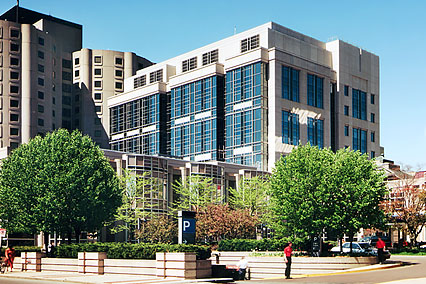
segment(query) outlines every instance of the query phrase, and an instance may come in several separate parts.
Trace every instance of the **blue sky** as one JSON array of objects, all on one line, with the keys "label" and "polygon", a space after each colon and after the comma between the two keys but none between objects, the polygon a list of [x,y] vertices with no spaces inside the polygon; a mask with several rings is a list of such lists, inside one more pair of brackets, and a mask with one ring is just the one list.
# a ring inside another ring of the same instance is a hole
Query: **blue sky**
[{"label": "blue sky", "polygon": [[[426,10],[426,1],[403,0],[337,1],[280,0],[257,1],[222,0],[208,1],[167,0],[163,1],[141,0],[112,1],[108,0],[74,0],[70,1],[46,0],[21,0],[20,5],[26,8],[82,24],[84,36],[83,46],[88,48],[132,51],[155,62],[159,62],[234,34],[234,28],[240,32],[264,23],[272,21],[302,33],[323,41],[337,37],[376,54],[380,57],[381,79],[380,104],[381,133],[380,142],[385,148],[385,157],[402,164],[426,170],[426,121],[425,117],[426,89],[421,83],[426,80],[426,18],[423,14]],[[0,11],[5,11],[17,3],[13,0],[0,0]]]}]

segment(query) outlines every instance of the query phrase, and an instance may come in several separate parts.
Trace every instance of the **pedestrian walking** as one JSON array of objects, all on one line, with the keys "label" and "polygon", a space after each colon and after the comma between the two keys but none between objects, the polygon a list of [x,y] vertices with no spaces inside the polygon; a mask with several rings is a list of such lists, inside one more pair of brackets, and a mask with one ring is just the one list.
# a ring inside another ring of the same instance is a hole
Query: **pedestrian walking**
[{"label": "pedestrian walking", "polygon": [[246,272],[248,265],[248,260],[244,257],[246,256],[242,256],[242,257],[238,263],[237,265],[239,280],[244,280],[245,278]]},{"label": "pedestrian walking", "polygon": [[290,241],[287,246],[284,250],[284,259],[286,264],[286,268],[285,273],[286,279],[292,279],[290,276],[292,259],[292,255],[293,251],[292,248],[292,244]]},{"label": "pedestrian walking", "polygon": [[380,264],[383,264],[384,260],[384,256],[385,242],[379,237],[377,242],[376,245],[378,252],[378,259]]},{"label": "pedestrian walking", "polygon": [[10,246],[5,250],[5,262],[7,266],[6,270],[7,272],[10,266],[10,270],[12,273],[13,268],[13,264],[15,256],[15,250],[12,245],[8,245]]}]

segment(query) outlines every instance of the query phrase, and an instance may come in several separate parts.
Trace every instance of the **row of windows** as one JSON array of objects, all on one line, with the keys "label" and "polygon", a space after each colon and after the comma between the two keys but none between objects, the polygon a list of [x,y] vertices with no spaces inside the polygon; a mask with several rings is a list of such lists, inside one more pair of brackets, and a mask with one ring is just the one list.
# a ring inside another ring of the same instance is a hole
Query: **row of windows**
[{"label": "row of windows", "polygon": [[[95,80],[94,83],[94,88],[96,89],[100,89],[104,88],[102,86],[102,81],[100,80]],[[123,89],[123,82],[116,81],[115,84],[115,89],[119,91]]]},{"label": "row of windows", "polygon": [[[94,68],[94,72],[93,72],[95,77],[102,77],[102,69],[100,68]],[[123,78],[123,70],[116,69],[115,72],[115,77],[122,78]],[[78,69],[74,71],[74,75],[77,79],[80,75],[80,69],[79,71]],[[71,73],[70,74],[71,76]]]},{"label": "row of windows", "polygon": [[197,57],[194,57],[183,61],[182,64],[182,72],[185,72],[197,68]]},{"label": "row of windows", "polygon": [[[344,85],[344,94],[345,96],[349,96],[349,87],[348,85]],[[370,94],[370,104],[374,105],[375,103],[375,96],[374,94]]]},{"label": "row of windows", "polygon": [[[284,144],[295,145],[295,146],[299,145],[300,137],[300,130],[299,115],[288,111],[282,111],[282,141]],[[318,146],[320,148],[324,148],[324,121],[319,119],[309,118],[308,116],[307,125],[307,132],[308,142],[312,145]]]},{"label": "row of windows", "polygon": [[[375,133],[376,132],[372,131],[370,133],[370,141],[374,143],[376,139],[375,138]],[[344,128],[344,134],[345,136],[349,136],[349,125],[345,125]]]},{"label": "row of windows", "polygon": [[141,87],[146,85],[146,75],[144,75],[134,78],[134,89]]},{"label": "row of windows", "polygon": [[241,40],[241,53],[257,48],[260,44],[259,35],[257,35]]},{"label": "row of windows", "polygon": [[163,81],[163,70],[161,69],[150,73],[150,83],[159,82]]},{"label": "row of windows", "polygon": [[[349,116],[349,106],[345,105],[344,106],[344,114],[345,116]],[[370,113],[370,122],[375,123],[375,113]],[[361,114],[361,119],[366,120],[367,120],[366,117],[367,116],[365,110],[362,113],[361,111],[362,116]],[[356,118],[358,118],[357,116]]]}]

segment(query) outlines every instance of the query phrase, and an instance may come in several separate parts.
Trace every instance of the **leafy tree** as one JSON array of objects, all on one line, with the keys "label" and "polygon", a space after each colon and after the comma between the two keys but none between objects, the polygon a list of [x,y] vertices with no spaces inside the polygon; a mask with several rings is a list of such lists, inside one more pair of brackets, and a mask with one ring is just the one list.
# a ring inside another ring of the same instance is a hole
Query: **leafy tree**
[{"label": "leafy tree", "polygon": [[10,156],[3,160],[3,164],[0,173],[0,219],[3,227],[7,228],[10,232],[19,232],[36,233],[42,230],[46,234],[56,232],[63,234],[68,234],[69,242],[73,231],[78,239],[82,230],[92,232],[101,228],[106,220],[110,219],[121,202],[116,174],[101,151],[88,136],[83,136],[78,130],[70,133],[66,130],[61,129],[47,134],[44,138],[37,136],[27,144],[23,144],[12,152]]},{"label": "leafy tree", "polygon": [[270,192],[272,216],[272,224],[275,229],[277,236],[284,236],[294,235],[298,237],[305,238],[321,233],[323,229],[329,226],[332,214],[331,209],[332,202],[331,197],[331,189],[328,185],[327,181],[333,161],[333,152],[327,148],[322,150],[317,147],[307,145],[297,147],[287,156],[282,158],[275,164],[275,168],[271,177],[271,185]]},{"label": "leafy tree", "polygon": [[335,229],[340,237],[347,233],[350,237],[361,228],[379,227],[384,224],[384,214],[379,205],[386,194],[383,172],[378,170],[373,162],[369,160],[367,156],[353,151],[343,149],[335,153],[328,149],[321,149],[307,145],[297,147],[287,156],[280,159],[277,163],[271,179],[271,193],[272,209],[274,213],[274,225],[279,235],[289,235],[293,234],[298,237],[307,238],[321,233],[325,229]]},{"label": "leafy tree", "polygon": [[164,215],[156,215],[146,222],[143,230],[136,230],[136,238],[141,241],[147,243],[173,243],[177,240],[177,236],[178,232],[176,221],[172,218],[168,216]]},{"label": "leafy tree", "polygon": [[251,215],[249,209],[232,209],[226,204],[211,204],[205,207],[204,207],[197,213],[196,234],[198,241],[216,242],[223,239],[247,238],[251,238],[255,237],[256,227],[259,222],[257,216]]},{"label": "leafy tree", "polygon": [[378,169],[375,163],[368,159],[366,154],[362,155],[359,151],[352,151],[348,149],[340,149],[335,154],[330,177],[327,179],[331,188],[331,200],[333,201],[330,205],[333,211],[331,226],[339,233],[340,238],[346,233],[352,243],[354,234],[362,228],[384,228],[386,217],[384,212],[380,207],[387,193],[384,181],[384,173]]},{"label": "leafy tree", "polygon": [[174,210],[188,210],[198,212],[203,208],[210,204],[214,204],[221,203],[222,197],[213,183],[213,179],[195,175],[187,177],[183,180],[178,180],[173,184],[173,188],[177,196],[176,200],[174,203]]},{"label": "leafy tree", "polygon": [[266,211],[268,203],[268,196],[267,194],[269,186],[269,177],[261,176],[257,176],[252,178],[242,178],[239,183],[239,190],[231,188],[229,190],[230,195],[229,200],[230,205],[234,208],[248,209],[251,215],[255,215],[260,216]]},{"label": "leafy tree", "polygon": [[150,177],[150,172],[145,172],[141,175],[137,175],[134,171],[124,170],[122,175],[120,177],[120,187],[122,194],[122,205],[118,208],[114,217],[114,224],[110,231],[115,234],[126,230],[126,241],[131,241],[136,235],[145,235],[145,230],[146,222],[156,215],[153,212],[154,206],[151,202],[158,192],[162,190],[160,180]]}]

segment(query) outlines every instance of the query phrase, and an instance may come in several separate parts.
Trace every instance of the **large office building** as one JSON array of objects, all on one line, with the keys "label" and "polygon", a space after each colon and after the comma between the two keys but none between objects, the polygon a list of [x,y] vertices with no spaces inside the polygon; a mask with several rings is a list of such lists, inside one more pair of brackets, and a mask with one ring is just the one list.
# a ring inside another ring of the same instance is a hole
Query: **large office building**
[{"label": "large office building", "polygon": [[150,155],[167,155],[197,162],[216,160],[251,166],[263,171],[271,171],[277,159],[291,151],[295,146],[308,143],[321,147],[330,147],[334,150],[346,147],[366,153],[373,158],[381,154],[379,126],[379,60],[378,56],[340,40],[325,43],[271,22],[137,71],[136,75],[124,80],[124,92],[108,99],[111,119],[110,126],[110,145],[113,150]]}]

